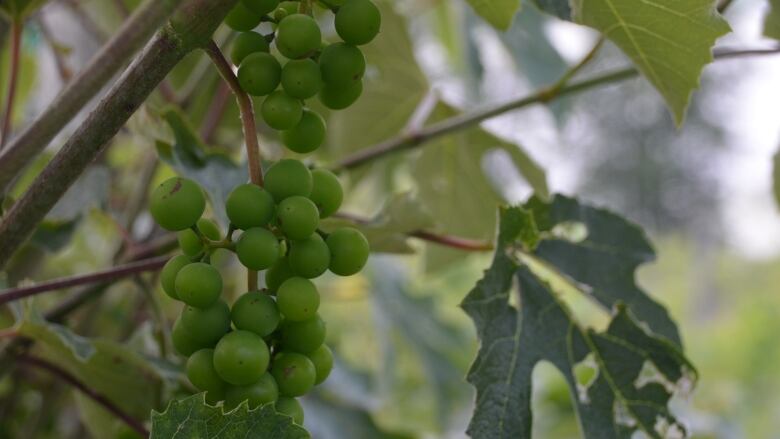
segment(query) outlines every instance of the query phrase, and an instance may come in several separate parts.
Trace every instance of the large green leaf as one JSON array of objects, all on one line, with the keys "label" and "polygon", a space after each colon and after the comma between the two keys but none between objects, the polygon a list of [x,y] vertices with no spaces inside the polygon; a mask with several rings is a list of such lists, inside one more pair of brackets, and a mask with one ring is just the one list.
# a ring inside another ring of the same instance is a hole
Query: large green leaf
[{"label": "large green leaf", "polygon": [[[601,333],[582,327],[553,290],[515,257],[517,251],[532,252],[536,230],[532,213],[519,207],[501,210],[500,229],[495,257],[490,268],[463,302],[463,308],[474,320],[481,343],[481,348],[469,374],[469,381],[478,389],[477,404],[468,432],[474,438],[500,438],[525,439],[531,437],[532,425],[531,403],[533,370],[540,361],[550,362],[564,375],[569,386],[584,436],[588,439],[628,439],[638,430],[653,438],[680,437],[685,430],[668,410],[668,402],[675,392],[690,387],[695,376],[694,369],[674,344],[649,332],[633,316],[630,308],[622,304],[617,304],[608,329]],[[517,281],[519,309],[509,303],[514,281]],[[586,381],[580,371],[587,367],[596,374]]]},{"label": "large green leaf", "polygon": [[277,413],[272,404],[268,404],[250,411],[245,403],[225,415],[222,408],[210,406],[205,403],[205,394],[199,394],[180,400],[173,400],[164,413],[153,412],[152,417],[152,427],[150,439],[234,439],[257,438],[292,439],[305,439],[311,436],[301,427],[293,424],[291,417]]},{"label": "large green leaf", "polygon": [[541,10],[565,20],[571,20],[571,5],[569,0],[533,0],[537,7]]},{"label": "large green leaf", "polygon": [[728,24],[715,10],[716,2],[712,0],[573,0],[573,14],[576,21],[601,31],[630,57],[644,75],[664,97],[678,124],[682,123],[692,93],[699,85],[699,79],[704,66],[713,60],[712,49],[716,39],[730,31]]},{"label": "large green leaf", "polygon": [[764,35],[768,37],[776,39],[780,39],[780,0],[769,0],[770,4],[770,8],[768,13],[765,19],[764,26]]},{"label": "large green leaf", "polygon": [[23,19],[30,15],[38,8],[44,4],[47,0],[8,0],[0,2],[0,10],[13,19]]},{"label": "large green leaf", "polygon": [[476,12],[493,26],[502,30],[507,30],[511,26],[515,13],[520,9],[520,0],[467,0],[468,2]]},{"label": "large green leaf", "polygon": [[[515,165],[533,189],[543,197],[547,195],[546,177],[543,170],[519,146],[500,139],[479,127],[473,127],[439,139],[425,147],[420,156],[414,163],[413,175],[418,187],[420,199],[437,221],[441,230],[446,233],[470,238],[487,240],[493,238],[495,227],[495,217],[483,213],[491,212],[504,201],[491,183],[483,168],[483,160],[486,154],[495,150],[502,150],[507,152]],[[429,248],[428,262],[432,270],[452,262],[453,258],[462,257],[464,253],[440,248]],[[440,102],[431,117],[432,123],[456,115],[458,111]]]}]

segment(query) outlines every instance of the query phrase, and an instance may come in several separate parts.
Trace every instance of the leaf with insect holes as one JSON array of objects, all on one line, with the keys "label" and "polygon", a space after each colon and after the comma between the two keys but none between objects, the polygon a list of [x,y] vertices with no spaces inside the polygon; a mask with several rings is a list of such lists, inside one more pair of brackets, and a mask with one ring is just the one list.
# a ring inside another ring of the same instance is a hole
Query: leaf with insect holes
[{"label": "leaf with insect holes", "polygon": [[[668,404],[674,394],[690,389],[695,379],[695,370],[675,344],[646,330],[632,314],[631,308],[621,303],[616,304],[609,327],[603,333],[586,329],[579,324],[555,292],[514,256],[519,249],[528,254],[533,251],[533,237],[538,236],[533,213],[521,208],[507,208],[500,211],[500,229],[495,257],[491,266],[461,305],[474,321],[482,345],[467,378],[477,388],[477,404],[468,431],[471,437],[483,439],[531,439],[532,423],[532,377],[535,366],[543,360],[552,363],[565,377],[572,394],[585,439],[624,439],[639,431],[654,439],[683,436],[686,431],[669,411]],[[589,366],[594,372],[589,382],[580,382],[577,370]],[[515,280],[520,309],[509,303]]]},{"label": "leaf with insect holes", "polygon": [[205,403],[205,392],[179,400],[172,400],[163,413],[152,412],[152,426],[150,439],[190,439],[194,438],[225,439],[263,438],[286,439],[307,439],[311,437],[307,431],[293,422],[291,417],[276,412],[272,403],[250,410],[245,402],[230,412],[224,413],[223,408],[211,406]]},{"label": "leaf with insect holes", "polygon": [[682,124],[693,91],[699,87],[699,81],[703,68],[713,60],[712,49],[716,40],[730,31],[729,24],[716,12],[716,1],[710,0],[572,0],[574,21],[598,29],[627,55],[664,98],[678,125]]},{"label": "leaf with insect holes", "polygon": [[497,29],[506,30],[511,26],[515,15],[520,8],[520,0],[467,0],[476,13]]}]

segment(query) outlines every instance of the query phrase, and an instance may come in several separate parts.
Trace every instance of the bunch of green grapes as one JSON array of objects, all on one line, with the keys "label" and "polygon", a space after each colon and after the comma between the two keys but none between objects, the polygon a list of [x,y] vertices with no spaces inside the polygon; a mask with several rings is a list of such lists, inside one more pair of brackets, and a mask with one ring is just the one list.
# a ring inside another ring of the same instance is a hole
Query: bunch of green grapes
[{"label": "bunch of green grapes", "polygon": [[[260,112],[267,125],[281,132],[281,138],[286,147],[298,153],[308,153],[317,149],[324,141],[326,128],[321,116],[305,106],[305,101],[317,96],[325,107],[336,110],[346,109],[362,95],[366,60],[359,46],[371,42],[379,32],[381,21],[380,10],[369,0],[334,0],[319,2],[335,13],[335,28],[342,41],[323,44],[319,23],[310,15],[298,11],[306,9],[306,1],[281,3],[277,0],[241,0],[226,18],[226,24],[240,32],[232,46],[231,59],[238,68],[238,80],[242,88],[251,95],[264,97]],[[274,32],[267,36],[252,31],[263,21],[274,23]],[[280,56],[272,54],[272,44],[276,50]]]},{"label": "bunch of green grapes", "polygon": [[[246,400],[251,408],[274,402],[276,410],[292,417],[295,422],[303,424],[303,410],[296,399],[327,379],[333,365],[332,353],[325,344],[326,326],[319,314],[320,294],[312,280],[329,271],[345,277],[358,273],[367,262],[369,247],[365,237],[353,228],[340,228],[327,235],[318,229],[320,220],[339,210],[343,196],[342,188],[336,176],[324,169],[310,170],[298,160],[285,159],[276,163],[267,171],[264,188],[250,183],[236,187],[227,198],[225,208],[230,224],[229,233],[223,234],[215,222],[202,218],[206,204],[204,192],[194,181],[178,177],[170,178],[154,190],[150,200],[150,210],[157,223],[167,230],[176,231],[183,254],[173,257],[164,267],[161,274],[162,289],[172,298],[184,302],[185,306],[171,333],[176,352],[187,357],[186,373],[192,384],[206,394],[207,401],[215,405],[221,401],[229,411]],[[222,297],[223,281],[219,271],[209,263],[211,253],[220,247],[234,251],[242,265],[253,272],[265,270],[266,289],[244,293],[231,307]]]}]

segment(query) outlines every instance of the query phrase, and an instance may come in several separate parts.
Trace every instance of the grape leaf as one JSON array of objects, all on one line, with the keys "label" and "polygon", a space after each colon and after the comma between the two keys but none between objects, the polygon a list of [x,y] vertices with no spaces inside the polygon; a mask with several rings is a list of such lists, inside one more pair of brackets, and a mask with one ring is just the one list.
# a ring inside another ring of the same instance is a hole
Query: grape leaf
[{"label": "grape leaf", "polygon": [[773,174],[774,186],[774,195],[777,202],[778,206],[780,206],[780,151],[774,156],[774,170]]},{"label": "grape leaf", "polygon": [[768,13],[765,19],[764,26],[764,35],[768,37],[776,39],[780,39],[780,0],[770,0],[770,8]]},{"label": "grape leaf", "polygon": [[10,19],[21,19],[25,18],[31,14],[37,9],[44,4],[48,0],[8,0],[6,1],[0,2],[0,11],[4,12]]},{"label": "grape leaf", "polygon": [[712,49],[716,39],[730,31],[729,24],[716,12],[714,0],[649,0],[638,2],[634,0],[573,0],[573,16],[576,21],[601,31],[625,53],[665,99],[678,125],[682,124],[693,90],[699,87],[699,79],[704,66],[713,60]]},{"label": "grape leaf", "polygon": [[515,14],[520,8],[520,0],[467,0],[475,12],[496,28],[502,30],[508,30],[512,24]]},{"label": "grape leaf", "polygon": [[565,20],[570,20],[572,14],[570,0],[533,0],[537,7],[544,12]]},{"label": "grape leaf", "polygon": [[246,402],[231,412],[224,413],[221,407],[208,406],[205,402],[205,394],[197,394],[181,400],[172,400],[164,413],[153,412],[150,439],[189,439],[193,438],[224,439],[243,439],[252,437],[282,439],[304,439],[310,437],[306,430],[294,424],[291,417],[279,414],[270,403],[249,411]]},{"label": "grape leaf", "polygon": [[[481,341],[480,351],[467,377],[477,390],[476,408],[468,432],[472,438],[531,438],[532,424],[531,405],[533,369],[540,361],[548,361],[558,368],[568,382],[584,437],[588,439],[629,438],[639,430],[652,438],[683,436],[685,430],[668,410],[668,402],[675,392],[689,388],[695,378],[695,370],[674,344],[645,330],[625,304],[617,304],[608,329],[601,333],[581,327],[555,293],[513,255],[518,248],[530,253],[536,235],[535,216],[524,208],[501,209],[497,249],[492,265],[461,305],[474,321]],[[584,365],[594,368],[595,376],[588,382],[580,382],[576,370]],[[509,303],[513,280],[517,281],[520,310]]]}]

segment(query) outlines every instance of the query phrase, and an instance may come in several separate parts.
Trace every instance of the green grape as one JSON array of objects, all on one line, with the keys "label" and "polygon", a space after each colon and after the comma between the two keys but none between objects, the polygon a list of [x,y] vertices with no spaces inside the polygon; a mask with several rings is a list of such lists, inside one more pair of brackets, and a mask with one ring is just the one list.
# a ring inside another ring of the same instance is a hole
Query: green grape
[{"label": "green grape", "polygon": [[272,375],[266,372],[262,375],[258,381],[247,386],[230,386],[225,393],[225,406],[227,410],[232,410],[237,407],[245,401],[248,402],[249,409],[254,409],[265,404],[275,402],[278,397],[278,386]]},{"label": "green grape", "polygon": [[235,302],[231,311],[230,316],[236,328],[252,332],[262,337],[266,337],[275,331],[279,324],[281,319],[276,303],[272,298],[265,294],[256,291],[252,291],[244,294]]},{"label": "green grape", "polygon": [[243,32],[238,34],[231,47],[230,56],[232,63],[237,66],[248,56],[253,53],[263,52],[267,54],[270,50],[269,44],[266,38],[261,34],[254,32]]},{"label": "green grape", "polygon": [[281,136],[283,142],[287,148],[295,152],[303,154],[309,153],[314,151],[321,146],[325,139],[326,129],[326,125],[324,119],[317,113],[306,108],[303,112],[302,117],[298,124],[290,129],[282,132]]},{"label": "green grape", "polygon": [[275,404],[275,410],[279,413],[292,417],[295,424],[303,425],[304,420],[304,412],[302,407],[298,401],[294,398],[286,397],[279,397]]},{"label": "green grape", "polygon": [[369,0],[348,0],[339,8],[335,18],[335,25],[337,33],[345,42],[355,45],[361,45],[366,44],[373,40],[379,32],[381,25],[381,14],[378,8]]},{"label": "green grape", "polygon": [[278,49],[281,54],[290,59],[297,59],[307,57],[316,51],[321,45],[321,32],[318,24],[313,18],[307,15],[297,13],[286,16],[278,25],[277,29],[276,44]]},{"label": "green grape", "polygon": [[312,97],[318,93],[322,86],[322,79],[320,69],[316,62],[308,58],[299,60],[291,60],[284,65],[281,75],[281,84],[287,94],[298,99],[307,99]]},{"label": "green grape", "polygon": [[228,383],[239,386],[252,384],[258,381],[267,370],[269,362],[269,349],[261,337],[251,332],[238,330],[225,335],[219,342],[214,351],[214,367],[221,378]]},{"label": "green grape", "polygon": [[265,276],[266,286],[272,294],[277,294],[277,292],[282,283],[288,279],[294,276],[294,274],[291,269],[287,257],[285,256],[277,261],[274,265],[265,272]]},{"label": "green grape", "polygon": [[304,355],[290,352],[283,352],[275,356],[272,367],[271,372],[278,386],[279,394],[290,397],[301,396],[307,393],[314,385],[316,377],[316,370],[310,359]]},{"label": "green grape", "polygon": [[207,399],[219,400],[224,399],[226,384],[219,376],[214,368],[213,360],[214,354],[213,349],[201,349],[191,355],[186,364],[186,374],[189,380],[197,389],[207,392]]},{"label": "green grape", "polygon": [[361,80],[366,70],[366,63],[365,58],[360,49],[355,46],[343,43],[336,43],[328,46],[323,50],[319,58],[319,63],[323,80],[326,84],[343,89],[352,84]]},{"label": "green grape", "polygon": [[[180,247],[187,256],[194,257],[200,254],[204,249],[204,243],[197,233],[191,229],[185,229],[177,233],[177,239]],[[212,221],[206,218],[202,218],[197,221],[198,230],[207,238],[212,241],[217,241],[221,240],[221,233],[218,226]]]},{"label": "green grape", "polygon": [[179,231],[189,228],[195,224],[205,210],[205,197],[200,187],[191,180],[179,177],[174,177],[167,180],[155,189],[151,195],[149,203],[151,213],[156,222],[163,228],[170,231]]},{"label": "green grape", "polygon": [[200,343],[193,339],[181,323],[181,318],[178,318],[173,325],[171,332],[171,337],[175,351],[183,356],[190,356],[195,352],[202,349],[212,347],[207,345]]},{"label": "green grape", "polygon": [[315,204],[307,198],[302,196],[293,196],[285,199],[277,205],[277,219],[286,237],[292,240],[298,240],[307,238],[315,232],[319,223],[319,212]]},{"label": "green grape", "polygon": [[279,288],[277,296],[278,305],[279,309],[286,319],[292,321],[303,321],[315,317],[320,304],[320,296],[315,285],[307,279],[296,277],[292,277],[284,282]]},{"label": "green grape", "polygon": [[269,95],[264,101],[261,108],[261,113],[266,123],[271,127],[278,130],[286,130],[295,127],[301,120],[303,112],[303,107],[301,101],[290,96],[283,91],[279,90]]},{"label": "green grape", "polygon": [[211,346],[215,345],[226,333],[230,331],[231,319],[230,309],[226,302],[220,299],[216,301],[213,305],[207,308],[201,309],[190,306],[184,308],[180,319],[183,326],[192,339],[200,343]]},{"label": "green grape", "polygon": [[320,214],[320,218],[326,218],[337,212],[341,205],[343,200],[343,190],[337,177],[331,172],[325,169],[316,169],[311,171],[313,183],[312,191],[308,198],[317,206]]},{"label": "green grape", "polygon": [[263,16],[268,14],[273,11],[277,8],[279,4],[279,0],[241,0],[245,7],[253,12],[258,15]]},{"label": "green grape", "polygon": [[246,56],[239,66],[237,76],[239,83],[244,91],[253,96],[262,96],[267,95],[274,91],[280,83],[281,73],[281,65],[274,56],[268,53],[258,52]]},{"label": "green grape", "polygon": [[325,84],[318,95],[320,102],[326,107],[333,110],[342,110],[348,108],[358,100],[362,94],[363,90],[363,85],[362,81],[357,81],[345,87],[338,87]]},{"label": "green grape", "polygon": [[323,274],[329,268],[331,256],[327,245],[320,235],[315,233],[306,239],[293,242],[288,256],[290,267],[294,273],[302,277],[310,279],[315,278]]},{"label": "green grape", "polygon": [[272,266],[281,257],[281,250],[279,242],[275,235],[267,229],[257,227],[246,230],[240,237],[236,245],[236,253],[240,262],[246,267],[252,270],[258,271],[266,269]]},{"label": "green grape", "polygon": [[229,195],[226,202],[226,213],[232,224],[238,229],[245,230],[250,228],[266,226],[270,222],[273,217],[275,208],[273,197],[264,189],[254,184],[242,184],[234,189]]},{"label": "green grape", "polygon": [[328,236],[327,241],[331,256],[329,269],[334,273],[343,276],[349,276],[358,273],[365,265],[368,259],[369,253],[369,246],[368,242],[363,234],[354,228],[345,227],[336,230]]},{"label": "green grape", "polygon": [[250,31],[260,24],[262,17],[261,15],[257,14],[250,10],[241,2],[238,2],[235,6],[228,14],[224,20],[227,25],[234,30],[242,32]]},{"label": "green grape", "polygon": [[284,1],[279,4],[279,9],[285,11],[286,15],[292,15],[297,13],[300,5],[299,1]]},{"label": "green grape", "polygon": [[312,187],[312,180],[311,173],[302,162],[292,159],[282,159],[270,167],[266,173],[265,178],[265,189],[270,192],[276,202],[280,202],[288,197],[298,195],[303,196],[307,196],[311,193]]},{"label": "green grape", "polygon": [[273,16],[274,19],[277,23],[282,21],[283,19],[289,15],[289,14],[286,9],[285,9],[281,7],[279,8],[278,8],[274,11]]},{"label": "green grape", "polygon": [[160,280],[163,291],[170,297],[176,300],[179,300],[175,287],[175,280],[178,273],[183,267],[190,264],[191,262],[190,258],[184,255],[177,255],[169,260],[164,266],[161,271]]},{"label": "green grape", "polygon": [[222,279],[218,270],[212,266],[206,263],[198,262],[187,265],[180,269],[176,277],[175,284],[176,293],[182,301],[189,305],[199,308],[207,308],[214,304],[218,299],[221,293],[223,285]]},{"label": "green grape", "polygon": [[326,325],[318,314],[314,318],[299,322],[284,320],[281,326],[281,345],[286,350],[306,354],[316,351],[324,342],[326,333]]},{"label": "green grape", "polygon": [[307,355],[315,367],[316,375],[315,385],[318,385],[325,381],[332,371],[333,365],[333,355],[331,350],[327,345],[323,344],[315,351]]}]

